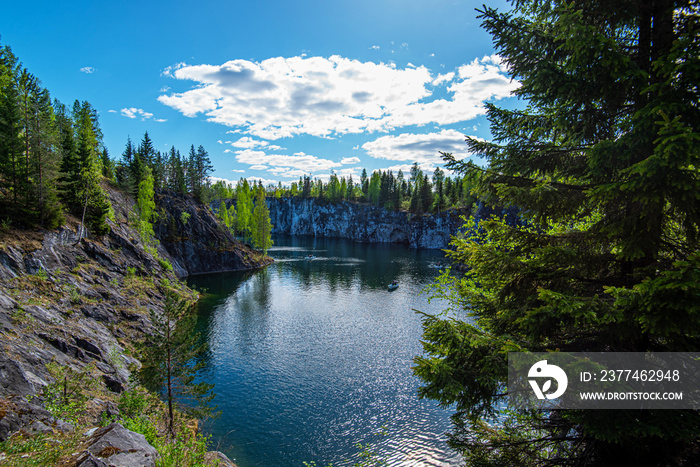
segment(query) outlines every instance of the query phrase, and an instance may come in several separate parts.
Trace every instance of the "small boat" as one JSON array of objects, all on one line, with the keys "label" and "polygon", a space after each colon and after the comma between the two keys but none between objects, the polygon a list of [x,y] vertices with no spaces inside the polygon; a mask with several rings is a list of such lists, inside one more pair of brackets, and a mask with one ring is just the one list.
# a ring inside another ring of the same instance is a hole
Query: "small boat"
[{"label": "small boat", "polygon": [[399,286],[398,282],[399,281],[395,280],[390,284],[389,283],[388,290],[394,290],[398,288]]}]

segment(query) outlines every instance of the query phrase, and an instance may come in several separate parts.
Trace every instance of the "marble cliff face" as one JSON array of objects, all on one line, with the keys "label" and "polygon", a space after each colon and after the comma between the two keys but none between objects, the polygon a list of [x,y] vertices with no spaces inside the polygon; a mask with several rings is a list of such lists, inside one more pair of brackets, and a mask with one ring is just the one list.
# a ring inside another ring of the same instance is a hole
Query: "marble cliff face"
[{"label": "marble cliff face", "polygon": [[442,249],[447,247],[452,237],[457,233],[464,222],[460,216],[465,215],[465,211],[452,210],[437,214],[423,215],[346,202],[332,203],[319,202],[315,199],[278,198],[268,200],[271,221],[273,225],[273,234],[344,238],[360,242],[394,243],[403,244],[414,248],[435,249]]}]

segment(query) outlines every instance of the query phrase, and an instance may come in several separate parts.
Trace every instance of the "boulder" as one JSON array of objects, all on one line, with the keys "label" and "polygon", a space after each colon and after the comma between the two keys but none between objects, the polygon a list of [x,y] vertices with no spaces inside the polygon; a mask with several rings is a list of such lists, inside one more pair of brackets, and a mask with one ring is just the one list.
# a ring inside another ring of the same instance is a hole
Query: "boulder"
[{"label": "boulder", "polygon": [[29,434],[44,433],[51,433],[56,430],[67,432],[73,429],[72,425],[54,417],[45,409],[35,404],[29,402],[22,397],[15,396],[0,401],[0,442],[6,440],[15,432],[23,431]]},{"label": "boulder", "polygon": [[158,454],[154,447],[149,444],[143,435],[128,430],[118,423],[113,423],[98,430],[91,435],[87,442],[87,448],[78,458],[76,465],[80,467],[84,467],[108,465],[114,467],[154,467]]},{"label": "boulder", "polygon": [[237,467],[237,465],[230,460],[225,454],[219,451],[210,451],[204,454],[204,465],[208,466],[225,467]]},{"label": "boulder", "polygon": [[17,395],[23,396],[36,394],[36,389],[29,374],[25,370],[21,363],[4,356],[0,356],[0,396]]}]

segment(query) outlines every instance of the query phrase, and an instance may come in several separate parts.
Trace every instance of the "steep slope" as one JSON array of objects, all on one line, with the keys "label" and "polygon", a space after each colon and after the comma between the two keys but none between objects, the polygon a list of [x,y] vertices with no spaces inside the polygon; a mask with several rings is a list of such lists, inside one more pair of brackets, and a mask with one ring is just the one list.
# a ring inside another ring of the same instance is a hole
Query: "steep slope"
[{"label": "steep slope", "polygon": [[189,195],[181,195],[167,191],[158,191],[156,195],[156,201],[160,214],[154,229],[162,247],[170,258],[175,272],[180,277],[191,274],[247,269],[263,266],[270,263],[272,259],[268,259],[236,240],[230,232],[220,224],[208,207],[198,203]]},{"label": "steep slope", "polygon": [[[53,361],[77,371],[90,367],[90,377],[98,382],[103,393],[118,394],[128,385],[130,369],[141,365],[131,354],[135,341],[150,329],[148,310],[162,310],[167,287],[175,287],[195,300],[197,294],[178,281],[178,277],[193,273],[252,268],[266,264],[261,255],[236,241],[218,228],[212,214],[187,198],[172,198],[166,194],[159,195],[158,204],[161,209],[161,225],[170,225],[172,217],[188,211],[189,217],[185,226],[176,223],[175,241],[159,228],[163,241],[157,248],[157,258],[146,250],[128,219],[134,207],[133,200],[119,191],[106,187],[115,211],[114,220],[109,221],[110,233],[100,238],[77,238],[77,220],[73,219],[66,225],[54,231],[27,231],[7,230],[0,232],[0,441],[19,429],[28,429],[39,421],[50,431],[65,428],[66,424],[47,415],[40,396],[43,387],[55,379],[46,365]],[[115,408],[103,398],[90,401],[89,410],[95,416]]]}]

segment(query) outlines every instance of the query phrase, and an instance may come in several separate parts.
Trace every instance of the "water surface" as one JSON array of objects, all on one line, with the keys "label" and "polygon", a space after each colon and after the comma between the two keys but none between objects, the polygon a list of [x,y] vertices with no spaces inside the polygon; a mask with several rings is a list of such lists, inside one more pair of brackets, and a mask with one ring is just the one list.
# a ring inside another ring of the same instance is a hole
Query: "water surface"
[{"label": "water surface", "polygon": [[[208,293],[200,302],[201,324],[210,345],[209,363],[205,378],[215,383],[216,403],[222,412],[221,418],[206,425],[205,431],[213,435],[214,447],[229,455],[240,467],[267,466],[302,466],[304,461],[333,466],[351,465],[358,460],[356,443],[370,446],[370,450],[393,466],[456,466],[459,458],[446,447],[444,434],[450,427],[448,412],[416,396],[420,381],[411,373],[412,358],[420,352],[421,322],[415,311],[438,312],[444,305],[436,300],[429,304],[421,290],[439,274],[439,268],[447,264],[441,251],[412,250],[401,246],[357,243],[336,239],[277,237],[270,253],[276,263],[256,272],[202,275],[191,278],[189,284]],[[396,278],[401,287],[388,292],[387,285]],[[305,259],[311,253],[316,259]]]}]

